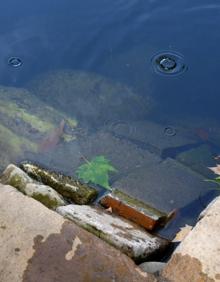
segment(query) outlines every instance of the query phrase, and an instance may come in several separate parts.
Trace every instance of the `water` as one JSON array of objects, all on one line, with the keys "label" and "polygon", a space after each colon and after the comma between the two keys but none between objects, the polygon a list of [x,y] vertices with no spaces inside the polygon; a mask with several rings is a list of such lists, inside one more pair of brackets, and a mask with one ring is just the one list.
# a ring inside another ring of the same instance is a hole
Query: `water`
[{"label": "water", "polygon": [[[220,153],[220,136],[218,96],[219,82],[219,50],[220,36],[218,29],[220,6],[214,1],[176,1],[132,0],[56,1],[40,0],[36,2],[8,0],[0,12],[0,84],[5,87],[16,87],[28,89],[33,98],[24,101],[23,91],[10,88],[4,97],[0,117],[2,124],[16,133],[7,135],[12,140],[21,135],[35,144],[35,149],[23,139],[14,145],[2,139],[0,146],[2,151],[1,170],[9,162],[28,158],[50,168],[72,175],[85,159],[91,160],[98,155],[104,155],[119,172],[110,174],[110,184],[127,192],[167,212],[176,209],[184,210],[184,214],[167,233],[172,235],[178,226],[194,223],[199,212],[216,194],[208,189],[216,187],[202,180],[215,177],[206,167],[216,165],[214,157]],[[64,140],[57,134],[63,115],[57,112],[65,112],[66,117],[77,120],[78,124],[74,130],[66,124],[64,130],[69,139]],[[49,136],[53,137],[51,143],[39,151],[39,145]],[[8,114],[11,101],[23,109]],[[47,116],[44,102],[57,110]],[[29,124],[32,115],[38,115],[38,119],[34,126]],[[49,119],[51,123],[46,127],[38,128]],[[186,212],[191,204],[194,208],[195,212]],[[159,54],[163,56],[157,62],[153,59]],[[160,63],[160,68],[157,72],[156,63]],[[0,128],[1,134],[5,133],[5,128]],[[206,204],[201,204],[201,196]],[[19,150],[14,148],[19,144]]]}]

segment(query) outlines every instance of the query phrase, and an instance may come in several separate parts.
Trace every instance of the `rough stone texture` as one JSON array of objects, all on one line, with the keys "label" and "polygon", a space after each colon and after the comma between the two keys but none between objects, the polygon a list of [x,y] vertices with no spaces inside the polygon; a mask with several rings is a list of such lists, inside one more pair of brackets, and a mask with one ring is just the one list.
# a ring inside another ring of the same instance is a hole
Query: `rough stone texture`
[{"label": "rough stone texture", "polygon": [[207,192],[208,188],[214,187],[212,183],[205,182],[204,177],[172,159],[169,158],[158,163],[153,163],[137,169],[132,172],[128,175],[113,183],[112,187],[121,190],[136,198],[141,200],[165,212],[169,212],[177,208],[183,207],[193,201],[201,194]]},{"label": "rough stone texture", "polygon": [[61,205],[65,205],[65,202],[62,196],[55,191],[55,190],[48,186],[35,181],[31,178],[23,171],[19,168],[12,164],[11,164],[7,166],[2,175],[0,180],[2,184],[7,184],[12,186],[16,188],[20,191],[28,196],[33,198],[39,201],[49,208],[55,209],[59,206]]},{"label": "rough stone texture", "polygon": [[104,196],[100,199],[100,204],[106,208],[111,208],[113,213],[119,214],[119,215],[128,219],[136,223],[144,228],[148,230],[153,230],[157,226],[164,224],[168,220],[167,214],[163,213],[156,209],[138,200],[133,198],[126,194],[118,190],[113,190],[112,193],[108,194]]},{"label": "rough stone texture", "polygon": [[14,188],[10,186],[0,185],[0,282],[44,282],[61,281],[70,282],[74,281],[81,282],[89,281],[93,282],[110,282],[114,281],[123,282],[141,282],[147,281],[152,282],[156,280],[153,277],[143,272],[127,257],[95,236],[81,229],[69,221],[65,220],[58,214],[46,208],[38,202],[30,198],[23,195]]},{"label": "rough stone texture", "polygon": [[29,163],[21,163],[21,167],[25,172],[36,180],[40,179],[40,181],[46,185],[48,185],[54,189],[63,196],[77,204],[87,204],[91,202],[96,198],[98,193],[95,188],[89,186],[77,180],[59,173],[47,170],[37,165]]},{"label": "rough stone texture", "polygon": [[122,218],[116,217],[112,215],[105,212],[101,209],[96,208],[84,205],[85,206],[71,205],[66,206],[57,208],[57,212],[69,219],[73,220],[76,223],[109,243],[119,249],[126,254],[135,260],[140,261],[144,259],[149,259],[149,257],[158,253],[162,252],[168,244],[167,240],[154,236],[146,232],[142,229],[136,225]]},{"label": "rough stone texture", "polygon": [[177,282],[187,282],[185,281],[196,282],[200,281],[203,282],[220,281],[220,238],[219,234],[220,230],[220,196],[203,212],[201,219],[181,243],[173,255],[162,273],[163,276],[170,281]]},{"label": "rough stone texture", "polygon": [[148,261],[150,262],[145,262],[139,265],[140,268],[144,271],[148,273],[159,273],[166,265],[166,263],[162,262],[152,261]]}]

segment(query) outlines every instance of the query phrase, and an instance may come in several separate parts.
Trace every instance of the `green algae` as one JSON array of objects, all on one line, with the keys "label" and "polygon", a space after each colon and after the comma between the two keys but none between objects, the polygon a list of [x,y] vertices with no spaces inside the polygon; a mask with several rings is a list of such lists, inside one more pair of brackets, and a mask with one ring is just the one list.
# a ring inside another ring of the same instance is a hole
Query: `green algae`
[{"label": "green algae", "polygon": [[34,192],[31,196],[31,197],[40,202],[50,209],[56,209],[59,205],[58,201],[54,198],[52,199],[50,196],[45,194],[45,195],[41,193]]},{"label": "green algae", "polygon": [[21,168],[29,175],[35,179],[42,182],[42,183],[51,187],[54,189],[64,197],[69,199],[73,201],[74,203],[79,204],[87,204],[94,200],[97,196],[98,192],[93,188],[83,183],[68,176],[65,176],[61,174],[44,169],[34,164],[28,163],[22,163]]},{"label": "green algae", "polygon": [[4,146],[10,147],[12,151],[16,154],[20,154],[22,153],[24,148],[28,149],[29,151],[36,152],[37,150],[37,145],[34,143],[23,137],[19,136],[18,136],[9,129],[0,124],[0,143],[6,145]]}]

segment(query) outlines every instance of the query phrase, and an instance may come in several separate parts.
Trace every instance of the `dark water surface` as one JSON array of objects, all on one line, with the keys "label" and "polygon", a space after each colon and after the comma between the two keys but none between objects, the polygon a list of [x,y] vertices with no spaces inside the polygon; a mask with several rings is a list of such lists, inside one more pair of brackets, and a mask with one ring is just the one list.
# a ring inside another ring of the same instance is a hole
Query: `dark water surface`
[{"label": "dark water surface", "polygon": [[[48,128],[48,132],[34,136],[39,129],[23,123],[24,110],[10,115],[12,123],[5,117],[10,109],[0,104],[6,111],[0,110],[2,124],[13,131],[17,137],[24,136],[38,144],[52,134],[52,141],[39,147],[35,151],[20,142],[20,151],[7,148],[7,142],[0,142],[0,149],[6,153],[2,157],[2,170],[8,161],[17,161],[28,158],[50,168],[72,175],[81,164],[98,156],[105,156],[118,171],[110,175],[110,186],[122,189],[130,194],[167,212],[178,208],[178,217],[161,233],[167,236],[172,235],[181,225],[194,223],[198,214],[217,193],[209,188],[216,188],[203,180],[215,177],[206,167],[217,165],[214,157],[220,154],[220,136],[219,85],[220,5],[215,1],[170,1],[139,0],[47,1],[10,0],[2,4],[0,12],[0,96],[6,87],[17,87],[8,89],[14,93],[6,103],[13,101],[24,108],[25,102],[22,95],[16,98],[17,88],[26,88],[35,100],[28,102],[25,111],[35,115],[42,106],[46,104],[74,119],[79,123],[73,132],[74,140],[63,140],[60,134]],[[154,61],[158,55],[165,65],[171,63],[171,69],[176,59],[178,73],[161,68],[157,72],[159,61]],[[59,128],[62,118],[55,112],[53,120],[55,129]],[[9,64],[10,58],[15,58],[19,66]],[[170,54],[174,62],[166,62]],[[43,113],[38,118],[47,121]],[[19,125],[23,130],[15,132]],[[15,135],[8,135],[13,139]]]}]

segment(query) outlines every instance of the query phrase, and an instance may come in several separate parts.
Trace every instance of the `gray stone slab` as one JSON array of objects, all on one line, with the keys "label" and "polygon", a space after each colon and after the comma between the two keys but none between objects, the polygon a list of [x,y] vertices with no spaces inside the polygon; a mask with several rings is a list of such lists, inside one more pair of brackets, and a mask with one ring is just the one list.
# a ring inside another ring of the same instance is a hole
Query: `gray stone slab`
[{"label": "gray stone slab", "polygon": [[169,158],[159,163],[152,163],[135,170],[128,175],[113,183],[113,187],[121,190],[157,208],[166,212],[170,212],[171,210],[185,206],[200,196],[200,194],[207,192],[209,188],[214,186],[212,184],[204,181],[205,177],[204,177],[188,168],[176,161]]},{"label": "gray stone slab", "polygon": [[160,154],[163,149],[183,146],[188,144],[192,144],[198,142],[198,141],[195,135],[191,134],[191,132],[183,127],[175,125],[176,126],[172,126],[172,124],[163,124],[157,123],[150,121],[142,121],[128,122],[120,121],[107,125],[105,130],[108,130],[117,136],[120,136],[134,142],[142,142],[139,144],[141,147],[141,143],[148,145],[151,149]]},{"label": "gray stone slab", "polygon": [[142,229],[138,226],[122,218],[113,215],[106,212],[102,209],[97,208],[84,205],[83,206],[75,205],[66,205],[68,206],[58,207],[57,212],[101,238],[117,248],[132,258],[137,261],[148,259],[152,255],[154,255],[159,252],[163,251],[168,244],[167,240],[154,236]]},{"label": "gray stone slab", "polygon": [[[121,175],[126,175],[130,172],[137,168],[144,166],[153,164],[157,164],[161,161],[160,157],[156,155],[151,153],[147,150],[141,148],[137,145],[127,140],[116,137],[112,134],[108,132],[104,131],[100,131],[85,138],[80,141],[80,148],[82,155],[86,157],[89,160],[98,155],[103,155],[107,157],[111,161],[112,165],[116,168],[118,172],[110,175],[111,176],[110,181],[116,179]],[[85,162],[82,158],[81,162],[83,163]]]}]

